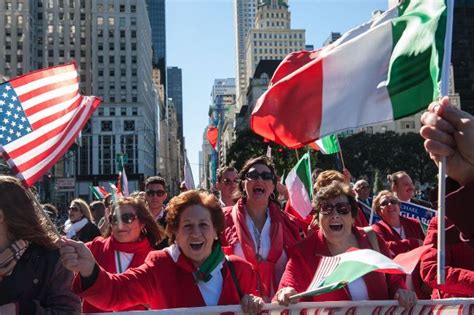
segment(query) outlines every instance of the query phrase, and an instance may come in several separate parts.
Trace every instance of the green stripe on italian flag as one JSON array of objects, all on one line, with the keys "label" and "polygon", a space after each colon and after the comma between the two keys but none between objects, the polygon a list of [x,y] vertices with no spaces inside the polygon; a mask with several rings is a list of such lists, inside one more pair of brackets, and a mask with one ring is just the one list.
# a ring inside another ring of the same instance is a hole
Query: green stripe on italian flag
[{"label": "green stripe on italian flag", "polygon": [[371,21],[349,31],[333,44],[315,52],[298,52],[287,57],[275,72],[270,88],[258,100],[251,118],[251,126],[254,131],[267,139],[291,148],[296,148],[312,142],[321,137],[349,129],[368,125],[396,120],[413,114],[427,107],[430,102],[439,97],[439,90],[446,32],[447,8],[444,0],[406,0],[398,7],[394,7]]},{"label": "green stripe on italian flag", "polygon": [[312,202],[312,182],[310,161],[310,157],[309,153],[305,153],[303,156],[289,173],[285,181],[286,186],[288,190],[291,205],[303,219],[309,215],[312,209],[311,200]]}]

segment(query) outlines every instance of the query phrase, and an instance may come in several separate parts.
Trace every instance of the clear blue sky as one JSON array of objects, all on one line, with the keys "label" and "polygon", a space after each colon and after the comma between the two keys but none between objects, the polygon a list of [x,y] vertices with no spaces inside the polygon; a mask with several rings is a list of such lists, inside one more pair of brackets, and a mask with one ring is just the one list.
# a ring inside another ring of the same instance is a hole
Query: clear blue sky
[{"label": "clear blue sky", "polygon": [[[195,184],[199,184],[199,153],[201,149],[203,132],[208,123],[208,110],[210,103],[210,93],[214,79],[235,77],[235,63],[236,57],[233,0],[166,0],[167,54],[167,65],[181,67],[183,77],[183,112],[185,144],[193,172]],[[289,0],[289,9],[291,13],[291,28],[306,29],[306,44],[313,44],[316,48],[320,47],[331,32],[344,32],[370,19],[372,11],[379,9],[386,10],[388,5],[388,0]]]}]

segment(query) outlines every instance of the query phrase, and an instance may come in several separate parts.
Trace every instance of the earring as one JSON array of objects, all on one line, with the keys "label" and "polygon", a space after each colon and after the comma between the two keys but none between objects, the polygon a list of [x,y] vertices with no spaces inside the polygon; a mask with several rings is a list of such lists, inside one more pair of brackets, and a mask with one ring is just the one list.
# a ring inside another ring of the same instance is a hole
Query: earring
[{"label": "earring", "polygon": [[270,200],[274,201],[276,198],[276,196],[274,192],[272,192],[269,197],[270,199]]},{"label": "earring", "polygon": [[245,190],[244,189],[241,195],[242,195],[242,198],[247,198],[247,194]]},{"label": "earring", "polygon": [[142,234],[146,235],[147,233],[146,225],[145,227],[144,225],[141,229]]}]

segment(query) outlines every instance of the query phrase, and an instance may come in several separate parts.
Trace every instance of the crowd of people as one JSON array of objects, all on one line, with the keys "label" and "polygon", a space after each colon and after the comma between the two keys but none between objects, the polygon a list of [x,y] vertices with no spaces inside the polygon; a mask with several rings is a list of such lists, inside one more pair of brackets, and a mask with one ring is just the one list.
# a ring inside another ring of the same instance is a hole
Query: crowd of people
[{"label": "crowd of people", "polygon": [[[339,255],[355,249],[372,249],[390,258],[423,245],[433,245],[422,256],[418,265],[410,276],[371,272],[335,291],[302,299],[308,301],[372,300],[397,300],[400,306],[410,308],[420,299],[474,296],[474,213],[466,200],[474,190],[474,120],[472,116],[450,105],[447,97],[431,104],[423,115],[420,133],[425,139],[425,148],[435,163],[446,157],[447,174],[461,187],[446,196],[446,283],[438,286],[436,279],[437,220],[433,218],[426,235],[418,221],[400,216],[400,202],[410,202],[433,208],[431,203],[414,198],[414,185],[409,175],[402,171],[390,175],[391,190],[382,190],[372,198],[368,181],[362,178],[351,184],[350,173],[327,170],[319,173],[313,188],[313,209],[310,222],[302,222],[288,211],[288,192],[281,185],[271,158],[262,156],[249,159],[240,171],[230,166],[221,168],[216,175],[218,195],[202,190],[188,190],[184,185],[181,193],[168,201],[166,180],[156,175],[145,180],[144,191],[134,192],[130,196],[112,200],[110,196],[90,204],[80,198],[71,201],[66,219],[63,223],[53,205],[41,205],[32,193],[13,177],[0,175],[0,313],[23,314],[104,312],[240,304],[244,313],[258,313],[269,302],[287,305],[301,301],[291,297],[307,289],[323,257]],[[370,210],[379,216],[381,221],[369,226]]]}]

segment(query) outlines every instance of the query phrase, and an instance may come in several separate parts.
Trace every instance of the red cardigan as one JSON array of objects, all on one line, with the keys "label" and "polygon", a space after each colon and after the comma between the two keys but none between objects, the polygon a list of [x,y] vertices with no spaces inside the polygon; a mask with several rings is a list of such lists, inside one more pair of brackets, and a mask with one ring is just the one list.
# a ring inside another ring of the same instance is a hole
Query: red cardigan
[{"label": "red cardigan", "polygon": [[[132,268],[137,267],[143,264],[149,252],[153,250],[147,238],[140,241],[132,243],[120,243],[113,239],[111,235],[107,238],[99,237],[88,243],[86,245],[91,251],[98,264],[106,271],[112,273],[117,273],[115,262],[115,250],[120,251],[129,252],[134,254],[133,258],[128,268]],[[92,305],[85,299],[81,310],[85,313],[96,313],[105,311]],[[129,308],[123,309],[118,309],[114,307],[114,311],[137,310],[146,310],[147,308],[143,305],[136,305]]]},{"label": "red cardigan", "polygon": [[[456,297],[474,297],[474,249],[462,241],[452,242],[448,240],[452,239],[448,234],[457,234],[459,233],[454,226],[446,231],[446,243],[445,247],[446,267],[446,277],[444,285],[437,285],[437,219],[435,216],[430,223],[424,245],[433,244],[434,246],[422,255],[420,273],[423,280],[434,289],[432,295],[432,299]],[[446,228],[452,226],[452,222],[447,219]]]},{"label": "red cardigan", "polygon": [[[278,289],[285,287],[292,287],[299,293],[305,291],[311,282],[316,271],[322,256],[331,256],[328,246],[322,231],[320,228],[299,243],[292,249],[292,254],[286,268]],[[371,300],[382,300],[393,299],[395,293],[399,288],[406,289],[404,279],[404,275],[392,275],[375,272],[371,272],[363,277]],[[334,291],[324,294],[302,299],[304,301],[330,301],[351,300],[350,291],[345,287]],[[353,228],[353,231],[358,241],[360,249],[372,249],[370,242],[366,233],[361,228]],[[384,242],[378,236],[377,239],[381,253],[389,257],[389,252]]]},{"label": "red cardigan", "polygon": [[[189,259],[180,253],[176,263],[167,251],[151,251],[144,264],[137,268],[132,268],[121,274],[112,274],[107,272],[101,267],[96,281],[92,287],[82,291],[80,276],[76,275],[73,284],[73,291],[82,297],[87,298],[90,303],[102,309],[110,310],[118,308],[122,309],[139,304],[147,304],[152,309],[161,309],[206,306],[205,302],[191,272],[197,270]],[[251,265],[238,257],[230,256],[229,258],[233,264],[243,294],[256,294],[256,277]],[[223,279],[223,288],[217,305],[225,305],[240,304],[240,298],[227,263],[224,263],[222,271]]]},{"label": "red cardigan", "polygon": [[405,234],[406,239],[402,239],[398,232],[389,225],[385,221],[381,220],[377,223],[372,225],[373,230],[385,241],[389,249],[393,252],[395,256],[401,253],[407,252],[415,248],[420,246],[419,241],[424,241],[425,236],[422,229],[420,224],[417,220],[409,218],[400,217],[400,222]]}]

